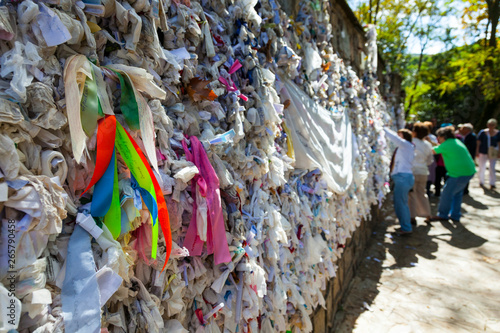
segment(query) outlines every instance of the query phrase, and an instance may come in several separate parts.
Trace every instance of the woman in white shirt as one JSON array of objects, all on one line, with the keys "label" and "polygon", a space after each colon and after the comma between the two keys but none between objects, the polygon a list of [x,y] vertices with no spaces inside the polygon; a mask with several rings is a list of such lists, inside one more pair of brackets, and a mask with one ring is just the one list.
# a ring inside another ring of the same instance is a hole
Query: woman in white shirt
[{"label": "woman in white shirt", "polygon": [[412,169],[415,151],[415,146],[411,143],[412,137],[411,131],[403,128],[396,133],[388,128],[384,128],[385,134],[397,147],[393,157],[393,161],[391,164],[391,177],[394,183],[394,189],[393,191],[395,212],[400,224],[401,228],[396,232],[401,235],[411,234],[412,232],[411,217],[408,205],[408,194],[414,183],[414,178]]},{"label": "woman in white shirt", "polygon": [[427,141],[422,140],[429,134],[429,128],[423,123],[419,123],[414,124],[413,135],[413,143],[415,147],[415,156],[412,170],[415,179],[415,183],[413,187],[413,191],[409,193],[409,204],[412,224],[416,225],[416,217],[426,217],[429,221],[431,214],[430,206],[426,190],[426,184],[429,173],[429,169],[428,167],[433,161],[432,145]]}]

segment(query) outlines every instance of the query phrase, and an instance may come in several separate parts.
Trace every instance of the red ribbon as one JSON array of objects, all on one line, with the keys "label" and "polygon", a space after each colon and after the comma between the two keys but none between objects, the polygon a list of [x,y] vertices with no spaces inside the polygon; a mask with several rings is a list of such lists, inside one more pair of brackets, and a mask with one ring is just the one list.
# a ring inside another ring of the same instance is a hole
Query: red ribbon
[{"label": "red ribbon", "polygon": [[205,321],[204,320],[202,310],[201,308],[195,310],[195,313],[200,323],[200,324],[204,326]]},{"label": "red ribbon", "polygon": [[116,127],[116,120],[115,116],[106,115],[105,119],[100,119],[98,124],[97,141],[97,150],[96,165],[90,183],[81,195],[87,192],[104,174],[111,160],[115,143]]}]

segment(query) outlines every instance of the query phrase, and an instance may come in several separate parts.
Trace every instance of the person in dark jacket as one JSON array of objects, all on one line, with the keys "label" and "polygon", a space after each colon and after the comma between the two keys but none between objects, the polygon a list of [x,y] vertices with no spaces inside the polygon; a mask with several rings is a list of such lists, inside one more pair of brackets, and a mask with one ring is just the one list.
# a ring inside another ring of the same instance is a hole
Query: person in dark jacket
[{"label": "person in dark jacket", "polygon": [[[463,139],[462,140],[464,144],[469,152],[472,158],[474,159],[476,155],[477,143],[477,138],[475,134],[473,132],[473,125],[469,123],[467,123],[462,125],[459,129],[460,134],[461,134]],[[469,185],[468,183],[466,187],[464,190],[464,195],[468,195],[469,191],[468,189]]]},{"label": "person in dark jacket", "polygon": [[476,136],[473,132],[473,125],[469,123],[467,123],[462,125],[459,131],[463,138],[463,142],[467,148],[472,157],[475,158],[477,145],[477,138]]},{"label": "person in dark jacket", "polygon": [[500,131],[496,129],[498,123],[496,119],[493,118],[488,120],[486,129],[481,130],[478,134],[477,139],[477,148],[476,153],[478,158],[480,186],[484,188],[486,165],[489,159],[490,164],[489,169],[489,179],[492,190],[496,189],[495,183],[496,179],[495,165],[498,158],[500,158],[500,152],[499,148],[500,144]]}]

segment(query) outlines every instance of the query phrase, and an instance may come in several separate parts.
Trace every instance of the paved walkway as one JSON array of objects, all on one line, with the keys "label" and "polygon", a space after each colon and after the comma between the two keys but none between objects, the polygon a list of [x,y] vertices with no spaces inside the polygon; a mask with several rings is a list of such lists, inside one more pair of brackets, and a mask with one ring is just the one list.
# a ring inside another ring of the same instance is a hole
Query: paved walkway
[{"label": "paved walkway", "polygon": [[[420,218],[414,233],[409,237],[396,236],[390,233],[398,226],[392,208],[392,200],[388,200],[386,206],[387,217],[374,231],[372,241],[365,253],[365,258],[358,270],[350,291],[336,318],[336,332],[387,332],[394,333],[419,332],[500,332],[500,192],[480,189],[476,175],[470,186],[471,195],[464,198],[463,211],[464,215],[459,223],[447,222],[433,222],[432,227],[428,226]],[[438,198],[430,198],[434,214],[437,208]],[[500,181],[500,173],[497,169],[497,177]]]}]

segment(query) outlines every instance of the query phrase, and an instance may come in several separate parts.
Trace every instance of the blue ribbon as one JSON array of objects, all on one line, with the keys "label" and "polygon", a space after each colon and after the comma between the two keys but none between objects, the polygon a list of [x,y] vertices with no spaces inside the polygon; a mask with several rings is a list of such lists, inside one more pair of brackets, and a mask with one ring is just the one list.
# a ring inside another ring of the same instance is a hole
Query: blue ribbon
[{"label": "blue ribbon", "polygon": [[133,175],[131,175],[131,185],[134,190],[139,192],[143,200],[152,216],[153,226],[155,225],[157,219],[158,213],[158,209],[156,201],[149,191],[145,190],[144,188],[140,187]]},{"label": "blue ribbon", "polygon": [[91,215],[95,217],[101,217],[105,216],[109,209],[112,201],[114,180],[115,162],[115,149],[113,149],[112,157],[108,166],[104,174],[94,186],[93,198],[91,208]]}]

